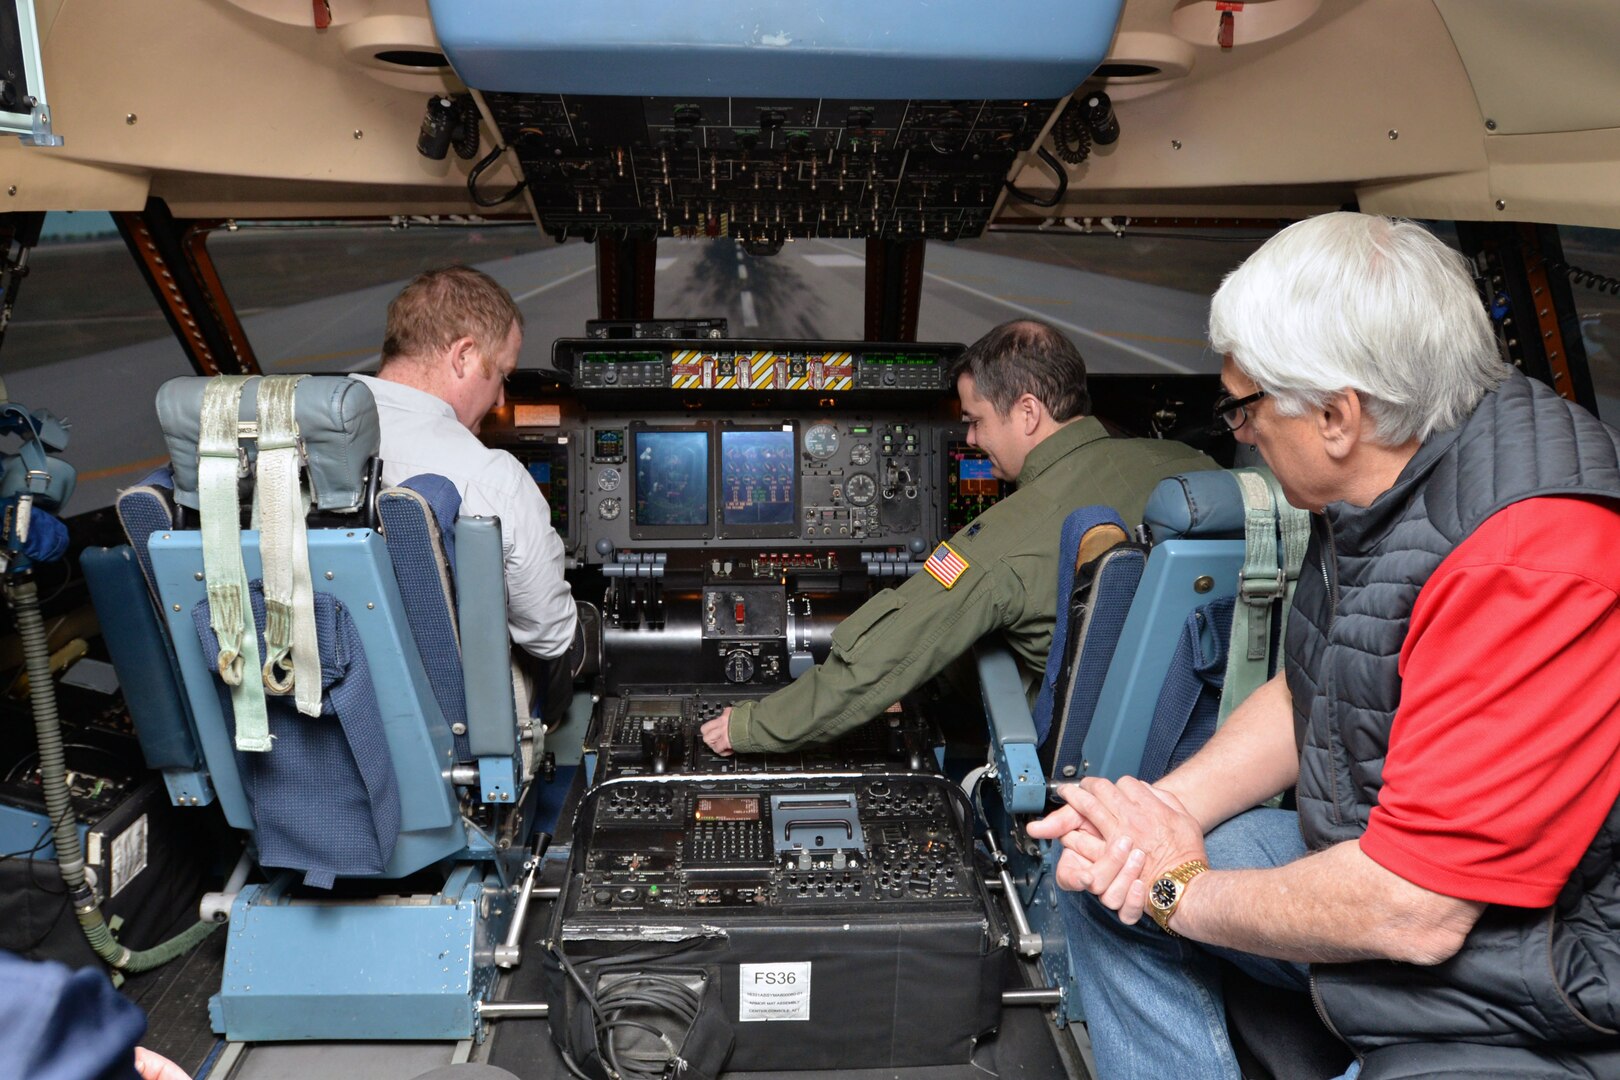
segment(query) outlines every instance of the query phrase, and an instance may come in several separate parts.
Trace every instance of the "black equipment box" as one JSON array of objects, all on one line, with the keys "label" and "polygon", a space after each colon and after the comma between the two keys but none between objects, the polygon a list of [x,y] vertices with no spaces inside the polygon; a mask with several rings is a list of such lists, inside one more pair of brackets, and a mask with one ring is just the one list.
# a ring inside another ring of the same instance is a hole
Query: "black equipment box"
[{"label": "black equipment box", "polygon": [[[997,1026],[1009,938],[974,866],[970,811],[958,787],[936,774],[627,777],[608,781],[588,791],[576,819],[568,882],[547,937],[587,986],[608,974],[701,969],[712,978],[736,1039],[728,1070],[875,1068],[967,1063],[979,1038]],[[584,1004],[570,976],[548,972],[553,1037],[563,1038]]]}]

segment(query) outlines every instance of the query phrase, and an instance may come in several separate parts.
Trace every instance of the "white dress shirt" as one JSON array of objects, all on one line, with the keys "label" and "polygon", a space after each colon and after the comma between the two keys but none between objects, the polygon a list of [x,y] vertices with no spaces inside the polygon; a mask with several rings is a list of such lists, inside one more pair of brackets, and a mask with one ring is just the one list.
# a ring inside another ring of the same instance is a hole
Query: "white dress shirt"
[{"label": "white dress shirt", "polygon": [[550,508],[532,477],[511,453],[487,447],[458,421],[450,404],[435,396],[409,386],[364,375],[353,375],[371,389],[379,414],[384,485],[394,485],[425,472],[448,478],[462,496],[461,514],[499,518],[504,555],[509,633],[515,645],[544,660],[559,656],[570,647],[575,632],[576,608],[564,575],[565,547],[551,523]]}]

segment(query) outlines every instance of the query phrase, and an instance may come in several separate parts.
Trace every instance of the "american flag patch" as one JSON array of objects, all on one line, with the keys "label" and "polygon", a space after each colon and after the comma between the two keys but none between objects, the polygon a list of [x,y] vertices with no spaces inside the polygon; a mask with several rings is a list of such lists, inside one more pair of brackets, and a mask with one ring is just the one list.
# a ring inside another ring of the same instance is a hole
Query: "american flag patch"
[{"label": "american flag patch", "polygon": [[949,590],[969,567],[968,562],[946,543],[941,541],[924,565],[924,569]]}]

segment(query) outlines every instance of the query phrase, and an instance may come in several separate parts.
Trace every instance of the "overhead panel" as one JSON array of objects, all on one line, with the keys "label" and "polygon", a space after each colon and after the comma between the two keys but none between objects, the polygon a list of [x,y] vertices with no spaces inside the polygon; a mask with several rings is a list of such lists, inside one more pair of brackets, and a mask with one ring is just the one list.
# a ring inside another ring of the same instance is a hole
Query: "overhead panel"
[{"label": "overhead panel", "polygon": [[1077,4],[1040,0],[1021,6],[1018,20],[993,17],[982,5],[936,0],[931,3],[648,2],[624,0],[563,8],[509,0],[473,4],[436,0],[431,5],[437,35],[459,77],[482,93],[503,140],[516,151],[543,227],[557,236],[609,234],[732,236],[768,252],[786,240],[810,237],[958,238],[981,233],[1016,155],[1031,148],[1056,102],[1086,78],[1105,55],[1120,13],[1121,0]]}]

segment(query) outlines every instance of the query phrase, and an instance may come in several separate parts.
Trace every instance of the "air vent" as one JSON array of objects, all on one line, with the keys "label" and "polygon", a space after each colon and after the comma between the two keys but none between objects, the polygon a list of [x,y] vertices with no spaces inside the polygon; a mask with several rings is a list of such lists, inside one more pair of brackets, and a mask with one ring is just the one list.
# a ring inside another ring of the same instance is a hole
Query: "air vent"
[{"label": "air vent", "polygon": [[1103,63],[1093,74],[1093,78],[1114,79],[1133,79],[1160,76],[1164,69],[1155,65],[1128,63]]},{"label": "air vent", "polygon": [[442,53],[431,51],[396,49],[390,49],[374,53],[376,60],[381,63],[416,70],[428,70],[448,67],[448,61]]}]

